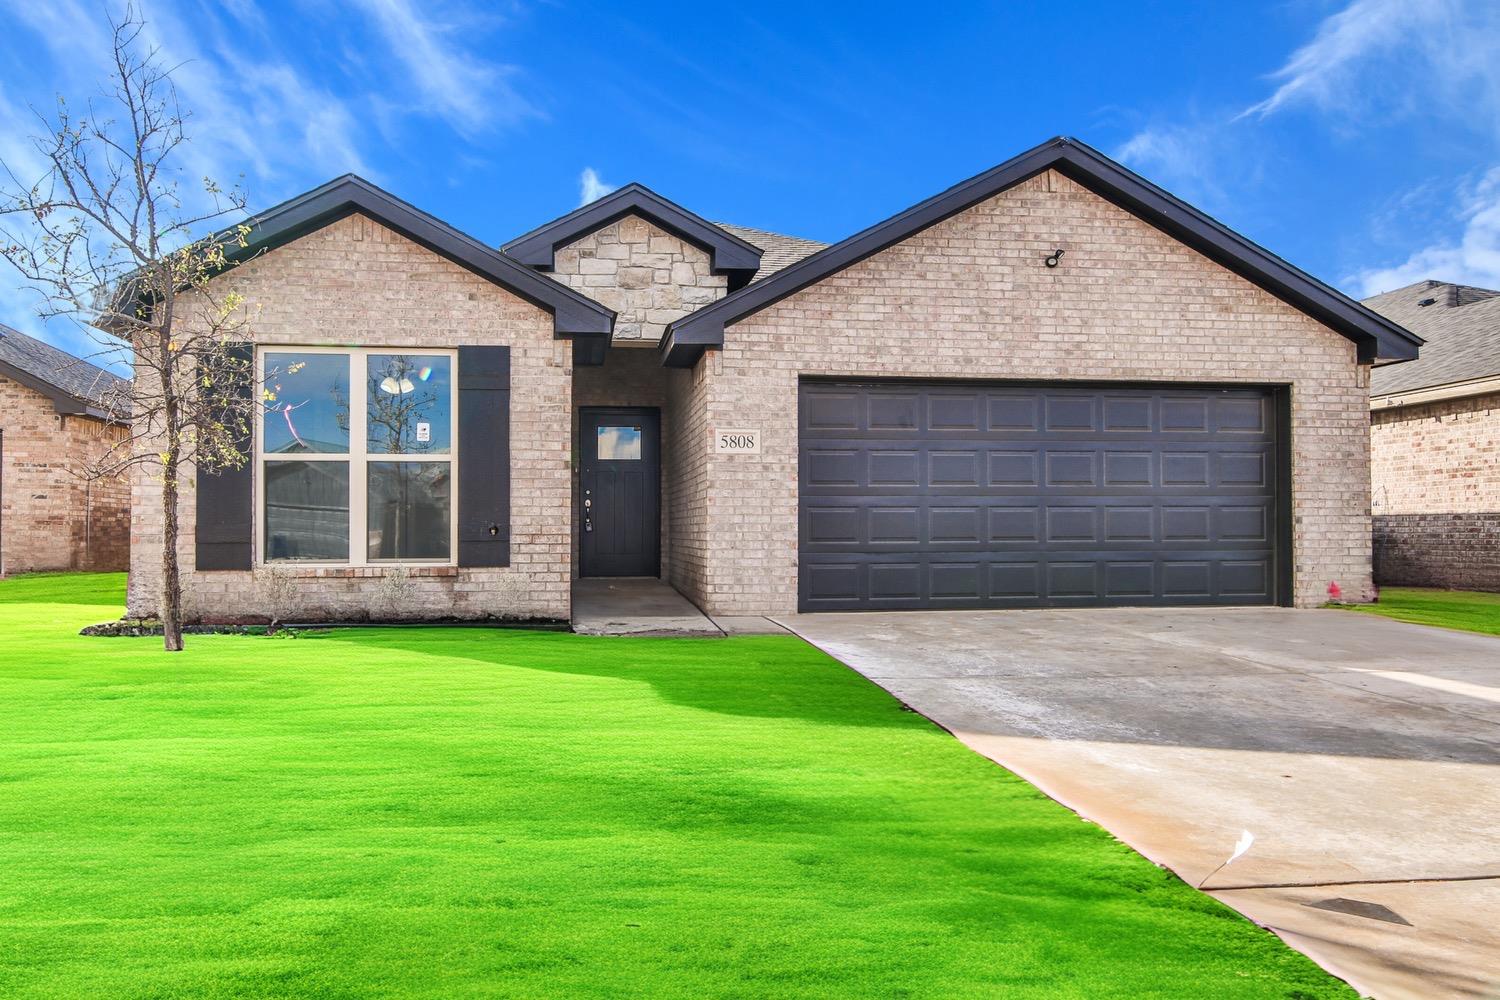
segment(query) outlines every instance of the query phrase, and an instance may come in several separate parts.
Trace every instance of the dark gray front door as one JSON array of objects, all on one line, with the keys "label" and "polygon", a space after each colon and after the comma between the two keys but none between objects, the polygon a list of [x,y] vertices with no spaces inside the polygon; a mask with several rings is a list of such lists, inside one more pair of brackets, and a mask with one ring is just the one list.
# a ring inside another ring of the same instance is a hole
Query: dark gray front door
[{"label": "dark gray front door", "polygon": [[660,488],[659,415],[656,409],[624,408],[587,408],[580,410],[580,466],[579,509],[581,576],[655,576],[659,574]]},{"label": "dark gray front door", "polygon": [[1278,441],[1279,397],[1274,388],[1127,387],[910,382],[804,382],[800,388],[800,607],[804,610],[1269,604],[1280,600],[1285,500]]}]

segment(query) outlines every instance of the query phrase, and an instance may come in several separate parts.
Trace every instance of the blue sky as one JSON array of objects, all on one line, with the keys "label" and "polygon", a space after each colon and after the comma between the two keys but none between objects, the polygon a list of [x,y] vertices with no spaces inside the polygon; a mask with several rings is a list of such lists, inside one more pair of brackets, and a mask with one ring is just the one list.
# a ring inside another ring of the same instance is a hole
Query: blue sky
[{"label": "blue sky", "polygon": [[[287,2],[147,0],[143,12],[195,118],[184,166],[190,176],[243,177],[253,206],[265,207],[352,170],[483,240],[498,243],[577,206],[582,195],[637,179],[704,216],[833,242],[1056,134],[1077,135],[1307,270],[1358,296],[1432,276],[1500,287],[1500,5],[1490,0],[1295,0],[1279,3],[1101,2],[747,4],[381,0]],[[36,129],[30,108],[48,109],[59,92],[76,101],[98,89],[107,50],[98,4],[67,0],[0,0],[10,30],[0,35],[0,158],[21,173],[34,161],[24,139]],[[0,274],[0,321],[36,332],[33,303],[11,272]],[[80,334],[55,324],[45,336],[76,349]]]}]

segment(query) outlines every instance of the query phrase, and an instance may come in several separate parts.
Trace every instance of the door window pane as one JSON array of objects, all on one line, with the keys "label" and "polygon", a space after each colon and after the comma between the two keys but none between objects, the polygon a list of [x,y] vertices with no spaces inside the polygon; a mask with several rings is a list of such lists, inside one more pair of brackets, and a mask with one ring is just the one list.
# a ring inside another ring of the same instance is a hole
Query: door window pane
[{"label": "door window pane", "polygon": [[448,454],[451,448],[451,357],[439,355],[402,354],[376,354],[368,356],[367,437],[370,454]]},{"label": "door window pane", "polygon": [[449,463],[405,462],[371,462],[368,467],[368,519],[367,529],[368,559],[373,560],[408,559],[448,559],[450,551],[450,510],[451,476]]},{"label": "door window pane", "polygon": [[275,461],[265,463],[265,502],[266,556],[267,560],[310,560],[343,561],[349,557],[349,465],[343,461]]},{"label": "door window pane", "polygon": [[597,432],[597,456],[598,460],[617,461],[632,461],[641,459],[641,428],[636,426],[599,426]]},{"label": "door window pane", "polygon": [[264,415],[264,450],[266,454],[347,453],[349,449],[349,357],[345,355],[287,352],[268,352],[263,356],[266,396]]}]

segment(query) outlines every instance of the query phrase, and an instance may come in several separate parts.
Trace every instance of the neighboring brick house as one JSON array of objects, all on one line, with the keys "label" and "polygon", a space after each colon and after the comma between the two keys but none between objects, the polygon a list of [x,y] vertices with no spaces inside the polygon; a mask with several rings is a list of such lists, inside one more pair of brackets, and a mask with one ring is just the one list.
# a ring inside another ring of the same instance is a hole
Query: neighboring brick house
[{"label": "neighboring brick house", "polygon": [[[220,278],[245,296],[271,404],[251,446],[257,458],[239,472],[200,476],[182,511],[185,609],[189,617],[264,616],[289,579],[298,617],[567,617],[577,576],[661,576],[711,614],[777,614],[809,609],[1319,604],[1333,581],[1354,601],[1371,597],[1368,376],[1370,363],[1415,358],[1420,339],[1230,231],[1083,144],[1057,138],[833,246],[713,222],[633,184],[494,249],[350,176],[254,218],[245,263]],[[132,611],[153,611],[161,511],[153,483],[137,481]]]},{"label": "neighboring brick house", "polygon": [[130,488],[124,475],[89,475],[90,466],[128,436],[127,428],[108,417],[113,408],[111,398],[122,381],[112,373],[0,324],[0,575],[53,570],[124,570],[129,562]]},{"label": "neighboring brick house", "polygon": [[1376,581],[1382,584],[1432,586],[1500,591],[1500,291],[1427,280],[1365,300],[1368,306],[1421,335],[1426,341],[1419,361],[1374,369],[1371,382],[1372,430],[1372,495]]}]

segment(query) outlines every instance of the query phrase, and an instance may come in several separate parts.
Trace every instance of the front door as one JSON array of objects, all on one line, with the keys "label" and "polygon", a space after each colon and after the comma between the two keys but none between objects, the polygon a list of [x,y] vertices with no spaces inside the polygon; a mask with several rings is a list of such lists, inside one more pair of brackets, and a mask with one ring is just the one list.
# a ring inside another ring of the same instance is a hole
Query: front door
[{"label": "front door", "polygon": [[659,411],[647,408],[585,408],[580,411],[580,460],[579,510],[581,575],[589,577],[654,576],[659,575],[660,479]]}]

